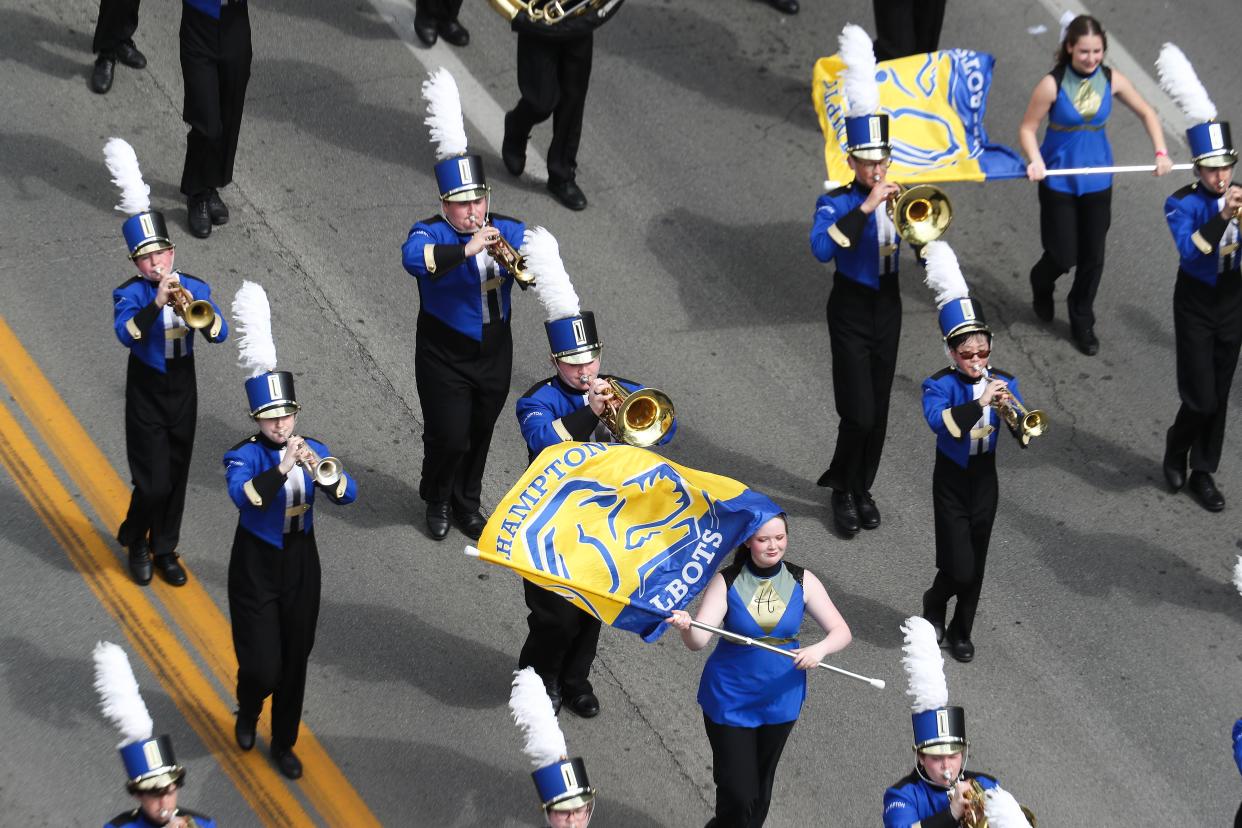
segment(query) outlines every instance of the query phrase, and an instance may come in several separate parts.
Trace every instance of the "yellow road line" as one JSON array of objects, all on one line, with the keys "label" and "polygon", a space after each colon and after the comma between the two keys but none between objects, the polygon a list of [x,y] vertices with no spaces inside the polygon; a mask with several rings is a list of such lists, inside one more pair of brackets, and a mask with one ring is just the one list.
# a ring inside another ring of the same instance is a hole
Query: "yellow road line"
[{"label": "yellow road line", "polygon": [[[0,378],[83,494],[104,525],[118,528],[127,510],[130,490],[75,417],[4,320],[0,316]],[[229,622],[196,578],[192,577],[186,585],[175,589],[157,579],[151,583],[170,615],[224,687],[234,688],[237,669]],[[308,726],[302,725],[296,750],[304,765],[305,774],[298,784],[324,821],[331,826],[377,826],[381,825]],[[270,740],[270,704],[262,717],[260,726],[263,737]],[[115,555],[111,566],[119,571]]]},{"label": "yellow road line", "polygon": [[65,551],[97,599],[117,621],[133,649],[139,653],[197,734],[266,826],[296,826],[310,824],[310,818],[265,759],[252,756],[243,758],[232,744],[232,715],[205,677],[178,644],[175,636],[148,600],[135,600],[135,586],[121,573],[114,554],[38,452],[8,408],[0,402],[0,460],[35,511]]}]

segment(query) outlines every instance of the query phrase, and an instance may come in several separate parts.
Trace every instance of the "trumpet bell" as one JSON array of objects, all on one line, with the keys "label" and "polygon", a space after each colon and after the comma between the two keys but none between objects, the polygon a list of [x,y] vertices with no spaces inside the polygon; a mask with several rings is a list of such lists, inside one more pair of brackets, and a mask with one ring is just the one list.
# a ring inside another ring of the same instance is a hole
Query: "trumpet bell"
[{"label": "trumpet bell", "polygon": [[339,483],[342,475],[342,469],[340,461],[332,456],[321,458],[310,471],[316,484],[326,487],[330,487]]},{"label": "trumpet bell", "polygon": [[215,313],[211,303],[205,300],[195,300],[186,306],[182,315],[186,325],[190,328],[198,330],[210,327],[215,322]]},{"label": "trumpet bell", "polygon": [[601,418],[617,440],[628,445],[644,448],[654,445],[666,435],[671,428],[675,417],[675,410],[671,399],[661,391],[649,387],[630,393],[615,380],[610,380],[613,396],[621,403],[614,409],[607,410]]},{"label": "trumpet bell", "polygon": [[1036,437],[1042,435],[1046,430],[1048,423],[1048,419],[1042,410],[1037,410],[1027,412],[1021,419],[1021,433],[1029,437]]},{"label": "trumpet bell", "polygon": [[952,222],[952,206],[944,190],[929,184],[921,184],[903,189],[897,198],[889,203],[889,214],[899,235],[910,244],[921,246],[942,236]]}]

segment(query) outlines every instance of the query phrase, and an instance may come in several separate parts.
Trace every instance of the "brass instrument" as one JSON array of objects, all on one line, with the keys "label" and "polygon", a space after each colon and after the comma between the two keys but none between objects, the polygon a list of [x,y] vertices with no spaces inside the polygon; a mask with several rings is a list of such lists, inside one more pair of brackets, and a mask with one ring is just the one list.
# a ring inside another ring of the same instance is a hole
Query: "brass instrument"
[{"label": "brass instrument", "polygon": [[310,473],[315,483],[326,488],[331,487],[339,483],[343,474],[342,466],[339,460],[332,456],[321,459],[303,438],[302,449],[298,454],[296,462]]},{"label": "brass instrument", "polygon": [[644,448],[655,444],[666,435],[673,423],[675,412],[671,399],[659,390],[648,388],[630,392],[613,378],[604,378],[609,384],[613,397],[607,404],[600,419],[618,441],[635,447]]},{"label": "brass instrument", "polygon": [[930,184],[920,184],[912,186],[898,185],[900,189],[887,205],[888,214],[901,238],[913,245],[921,246],[942,236],[952,221],[952,206],[944,191]]},{"label": "brass instrument", "polygon": [[525,257],[521,256],[503,236],[499,235],[498,240],[486,248],[490,256],[505,268],[513,277],[518,286],[524,290],[535,284],[536,276],[527,268]]},{"label": "brass instrument", "polygon": [[215,321],[215,312],[210,302],[203,300],[194,300],[191,293],[174,278],[170,283],[168,291],[169,301],[175,313],[185,321],[187,327],[197,330],[211,327]]},{"label": "brass instrument", "polygon": [[491,7],[508,20],[512,21],[520,14],[524,13],[531,22],[552,26],[567,18],[579,15],[598,8],[608,2],[615,2],[615,0],[489,0]]},{"label": "brass instrument", "polygon": [[[993,397],[993,407],[1010,428],[1018,432],[1025,442],[1044,433],[1049,423],[1047,415],[1039,409],[1030,411],[1006,389],[999,394]],[[982,372],[983,377],[990,382],[992,375],[984,368]]]},{"label": "brass instrument", "polygon": [[[965,828],[988,828],[989,822],[985,813],[985,792],[977,779],[970,779],[970,789],[963,794],[965,809],[959,824]],[[1031,828],[1036,828],[1036,816],[1027,806],[1019,805]]]}]

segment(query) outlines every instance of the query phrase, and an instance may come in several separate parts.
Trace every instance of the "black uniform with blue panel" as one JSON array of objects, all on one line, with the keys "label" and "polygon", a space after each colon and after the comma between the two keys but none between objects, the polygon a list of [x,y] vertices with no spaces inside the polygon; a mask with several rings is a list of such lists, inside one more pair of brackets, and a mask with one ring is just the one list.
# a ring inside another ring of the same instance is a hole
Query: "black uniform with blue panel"
[{"label": "black uniform with blue panel", "polygon": [[[420,301],[416,338],[415,375],[424,421],[424,453],[419,494],[428,503],[448,503],[459,516],[479,511],[482,480],[495,422],[503,408],[510,388],[512,367],[511,308],[512,275],[484,251],[467,259],[464,248],[474,232],[459,232],[441,215],[414,224],[401,250],[404,269],[417,279]],[[471,155],[444,159],[434,167],[442,200],[474,200],[488,194],[480,157]],[[490,221],[515,250],[521,248],[526,228],[522,222],[492,213]]]},{"label": "black uniform with blue panel", "polygon": [[[114,330],[119,341],[129,350],[125,397],[126,446],[133,488],[126,517],[116,536],[121,545],[140,551],[148,546],[156,558],[173,555],[178,545],[196,425],[197,395],[193,354],[197,332],[212,344],[224,341],[228,334],[227,321],[212,299],[208,283],[178,271],[178,280],[194,299],[210,302],[215,315],[211,325],[196,332],[166,303],[162,308],[155,304],[158,284],[138,275],[113,290]],[[157,212],[145,212],[128,218],[122,228],[132,258],[172,248],[163,216]]]},{"label": "black uniform with blue panel", "polygon": [[[313,527],[316,490],[337,505],[352,503],[358,494],[355,480],[342,470],[339,481],[327,486],[318,485],[308,470],[297,465],[286,477],[278,467],[288,447],[276,444],[260,433],[241,441],[224,455],[227,490],[240,513],[233,541],[228,573],[228,597],[233,638],[238,662],[237,693],[239,720],[253,722],[260,714],[265,698],[273,696],[271,749],[288,751],[296,743],[303,704],[307,666],[314,640],[320,601],[320,560]],[[253,377],[245,383],[253,418],[282,417],[298,412],[291,373],[280,371]],[[314,439],[305,438],[306,445],[322,459],[331,456],[328,446]]]}]

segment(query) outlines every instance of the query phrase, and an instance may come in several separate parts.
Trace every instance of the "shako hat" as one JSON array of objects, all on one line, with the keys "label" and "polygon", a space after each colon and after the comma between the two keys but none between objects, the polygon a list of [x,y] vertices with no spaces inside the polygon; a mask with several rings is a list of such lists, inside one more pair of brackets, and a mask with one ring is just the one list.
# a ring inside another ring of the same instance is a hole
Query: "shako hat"
[{"label": "shako hat", "polygon": [[961,272],[956,255],[948,243],[940,240],[933,240],[924,246],[922,253],[926,268],[925,284],[936,292],[935,300],[939,309],[938,319],[941,333],[946,342],[953,337],[970,333],[991,333],[979,301],[969,296],[969,289]]},{"label": "shako hat", "polygon": [[1174,100],[1193,124],[1185,132],[1194,163],[1206,167],[1225,167],[1235,165],[1238,155],[1232,143],[1229,122],[1217,121],[1217,110],[1184,53],[1173,43],[1164,43],[1156,63],[1162,89]]},{"label": "shako hat", "polygon": [[889,134],[889,116],[879,112],[879,89],[876,79],[876,62],[871,38],[861,27],[848,23],[843,29],[839,38],[839,54],[845,65],[843,86],[846,106],[845,118],[847,151],[861,160],[880,161],[888,157],[891,149]]},{"label": "shako hat", "polygon": [[596,789],[590,785],[583,760],[569,757],[565,740],[557,722],[556,716],[543,681],[531,666],[515,672],[510,699],[510,709],[515,722],[525,735],[524,751],[535,767],[532,777],[544,811],[572,810],[586,806],[591,808],[587,820],[593,812]]},{"label": "shako hat", "polygon": [[234,296],[232,310],[238,335],[239,365],[250,373],[245,385],[250,414],[255,419],[275,418],[297,413],[301,409],[295,394],[292,372],[276,370],[277,360],[271,327],[270,306],[265,290],[256,283],[245,280]]},{"label": "shako hat", "polygon": [[101,711],[117,728],[123,738],[117,747],[126,772],[128,792],[158,791],[173,784],[180,784],[185,776],[185,768],[176,762],[170,737],[166,735],[153,737],[153,723],[142,697],[125,651],[117,645],[107,642],[98,642],[93,653],[95,668],[95,688],[99,695]]},{"label": "shako hat", "polygon": [[122,231],[131,259],[162,250],[175,248],[169,237],[165,220],[161,212],[150,210],[150,188],[143,179],[136,154],[131,145],[123,139],[114,137],[107,142],[103,150],[105,161],[114,183],[121,190],[121,199],[115,208],[129,216],[122,224]]},{"label": "shako hat", "polygon": [[579,298],[567,273],[559,252],[559,246],[553,235],[542,226],[526,230],[521,252],[526,261],[527,269],[535,275],[536,280],[533,289],[546,311],[545,328],[552,356],[556,359],[572,364],[585,364],[599,358],[602,348],[593,312],[580,310]]},{"label": "shako hat", "polygon": [[[934,628],[926,619],[912,615],[900,628],[905,635],[902,663],[907,673],[909,684],[907,694],[912,696],[913,749],[917,752],[935,755],[950,755],[965,751],[968,747],[966,736],[964,709],[948,705],[948,692],[943,670],[944,663]],[[945,784],[940,780],[932,780],[939,784]]]},{"label": "shako hat", "polygon": [[424,122],[429,128],[431,142],[435,143],[437,162],[434,168],[440,198],[445,201],[473,201],[486,195],[491,191],[486,179],[481,157],[475,154],[467,154],[467,140],[458,88],[452,74],[442,67],[432,73],[422,84],[422,97],[427,103],[427,116]]}]

